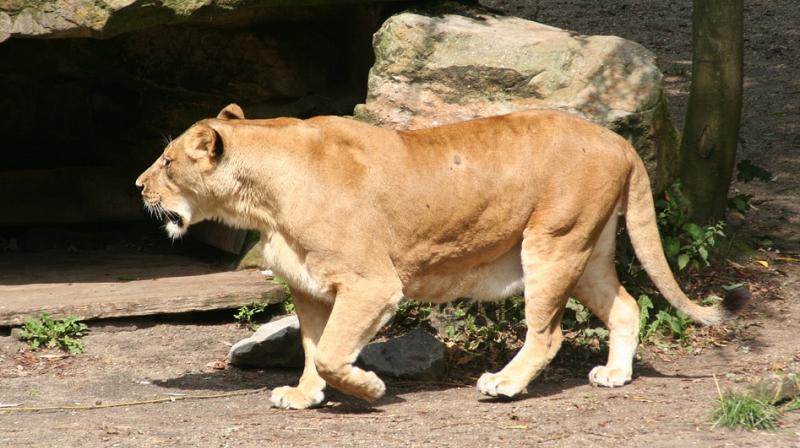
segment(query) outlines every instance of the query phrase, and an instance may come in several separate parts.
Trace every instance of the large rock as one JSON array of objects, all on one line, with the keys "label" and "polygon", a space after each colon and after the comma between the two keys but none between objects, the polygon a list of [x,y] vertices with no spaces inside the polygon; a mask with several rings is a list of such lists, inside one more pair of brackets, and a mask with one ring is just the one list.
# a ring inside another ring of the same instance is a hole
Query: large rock
[{"label": "large rock", "polygon": [[[287,12],[287,8],[347,4],[356,2],[345,0],[294,0],[290,2],[283,0],[1,0],[0,5],[0,42],[14,36],[29,37],[109,37],[125,32],[150,27],[156,25],[186,22],[192,20],[198,23],[246,23],[251,20],[278,15],[297,17],[297,12]],[[365,0],[358,3],[375,3],[388,0]]]},{"label": "large rock", "polygon": [[630,140],[642,156],[659,190],[673,176],[678,139],[666,107],[661,74],[655,63],[655,56],[639,44],[612,36],[584,36],[519,18],[476,14],[472,15],[444,14],[429,16],[416,13],[402,13],[389,18],[374,36],[375,63],[370,72],[366,103],[356,107],[355,117],[378,125],[401,129],[414,129],[528,109],[552,108],[570,111],[616,131]]}]

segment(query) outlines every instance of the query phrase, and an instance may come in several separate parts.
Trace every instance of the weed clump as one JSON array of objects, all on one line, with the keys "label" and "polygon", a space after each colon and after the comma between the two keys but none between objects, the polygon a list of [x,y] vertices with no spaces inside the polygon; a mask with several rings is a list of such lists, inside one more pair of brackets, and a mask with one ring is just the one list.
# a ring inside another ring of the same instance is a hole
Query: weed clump
[{"label": "weed clump", "polygon": [[84,345],[77,339],[83,336],[89,331],[88,326],[81,322],[75,317],[68,317],[58,320],[50,318],[46,313],[41,313],[40,318],[38,319],[31,318],[26,321],[20,334],[20,339],[28,342],[33,350],[39,349],[40,347],[55,348],[59,348],[73,354],[78,354],[84,352]]},{"label": "weed clump", "polygon": [[778,411],[774,405],[748,396],[740,393],[730,392],[723,396],[720,396],[718,408],[714,411],[712,427],[745,428],[751,430],[774,430],[777,426],[776,422]]}]

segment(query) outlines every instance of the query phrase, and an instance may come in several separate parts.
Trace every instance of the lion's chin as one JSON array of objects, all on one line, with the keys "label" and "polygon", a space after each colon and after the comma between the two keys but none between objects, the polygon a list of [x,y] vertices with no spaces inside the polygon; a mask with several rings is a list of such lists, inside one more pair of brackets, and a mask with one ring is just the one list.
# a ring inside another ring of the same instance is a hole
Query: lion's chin
[{"label": "lion's chin", "polygon": [[180,221],[170,221],[166,223],[165,229],[170,238],[175,239],[179,239],[185,235],[188,229],[188,225],[184,225],[185,221],[181,219]]},{"label": "lion's chin", "polygon": [[176,210],[172,210],[166,211],[165,216],[167,219],[165,229],[171,239],[178,239],[184,236],[192,222],[193,215],[189,206],[185,204],[181,204]]}]

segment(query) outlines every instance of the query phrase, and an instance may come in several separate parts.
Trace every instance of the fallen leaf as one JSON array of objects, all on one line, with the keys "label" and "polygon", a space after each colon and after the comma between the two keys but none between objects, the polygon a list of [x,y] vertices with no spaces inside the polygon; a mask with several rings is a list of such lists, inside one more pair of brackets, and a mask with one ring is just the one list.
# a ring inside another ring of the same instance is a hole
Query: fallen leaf
[{"label": "fallen leaf", "polygon": [[207,367],[216,370],[224,370],[226,367],[226,361],[217,360],[215,361],[210,362],[205,366]]},{"label": "fallen leaf", "polygon": [[757,263],[767,268],[769,267],[769,265],[768,261],[764,260],[756,260]]},{"label": "fallen leaf", "polygon": [[770,369],[770,370],[775,371],[783,371],[787,368],[786,367],[785,363],[778,361],[776,361],[771,364]]}]

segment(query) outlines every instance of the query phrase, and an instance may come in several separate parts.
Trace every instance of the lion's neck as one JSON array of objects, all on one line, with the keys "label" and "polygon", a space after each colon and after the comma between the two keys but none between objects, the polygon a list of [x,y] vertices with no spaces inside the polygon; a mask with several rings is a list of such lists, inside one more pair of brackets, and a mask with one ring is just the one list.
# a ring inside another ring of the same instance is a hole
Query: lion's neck
[{"label": "lion's neck", "polygon": [[280,211],[280,207],[276,199],[275,188],[269,180],[273,177],[268,173],[262,174],[258,172],[267,165],[256,160],[251,163],[246,162],[232,168],[227,177],[232,181],[217,198],[215,210],[210,212],[216,218],[233,227],[251,230],[270,231],[275,228],[275,217]]}]

